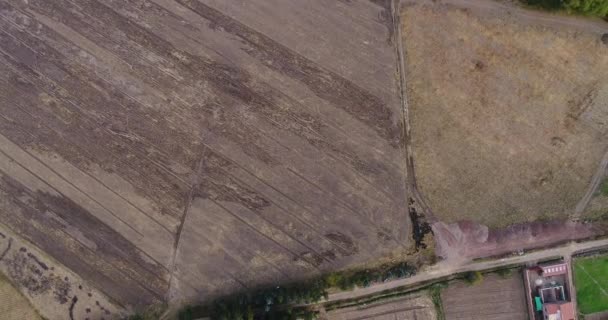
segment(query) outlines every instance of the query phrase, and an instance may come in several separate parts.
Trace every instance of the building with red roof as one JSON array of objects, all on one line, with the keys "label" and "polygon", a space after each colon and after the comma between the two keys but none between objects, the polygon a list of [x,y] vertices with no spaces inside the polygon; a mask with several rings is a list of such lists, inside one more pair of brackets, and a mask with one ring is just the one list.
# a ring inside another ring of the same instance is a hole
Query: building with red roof
[{"label": "building with red roof", "polygon": [[575,320],[574,316],[574,312],[573,303],[568,301],[559,301],[561,302],[549,303],[544,304],[543,309],[543,313],[546,320]]}]

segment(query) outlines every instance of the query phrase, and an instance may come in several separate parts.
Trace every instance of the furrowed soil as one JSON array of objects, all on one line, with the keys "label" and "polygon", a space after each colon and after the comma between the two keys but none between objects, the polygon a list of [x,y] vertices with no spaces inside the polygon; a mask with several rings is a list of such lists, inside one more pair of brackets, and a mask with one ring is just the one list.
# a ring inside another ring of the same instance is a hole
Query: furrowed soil
[{"label": "furrowed soil", "polygon": [[441,294],[446,320],[473,319],[502,320],[524,320],[528,319],[528,314],[526,306],[523,279],[521,273],[515,272],[511,275],[504,278],[494,274],[486,274],[482,283],[474,285],[469,285],[463,282],[450,283],[449,287],[443,290]]},{"label": "furrowed soil", "polygon": [[[601,34],[608,29],[608,24],[581,21],[573,18],[538,15],[490,1],[455,0],[442,2],[419,1],[405,6],[402,18],[404,30],[413,155],[418,188],[437,219],[447,223],[470,220],[485,226],[485,233],[476,236],[488,238],[487,228],[500,228],[519,223],[518,229],[547,229],[551,222],[541,228],[521,225],[531,221],[562,220],[576,216],[577,205],[586,194],[608,148],[608,73],[608,48],[601,41]],[[574,229],[593,234],[589,227],[574,225],[566,231],[567,237],[576,236]]]},{"label": "furrowed soil", "polygon": [[296,280],[355,264],[363,264],[409,253],[412,245],[407,203],[402,113],[399,100],[389,1],[324,1],[288,2],[275,0],[236,1],[148,0],[126,1],[0,0],[0,224],[42,250],[50,258],[66,267],[125,309],[173,300],[203,300],[260,285]]},{"label": "furrowed soil", "polygon": [[403,296],[398,298],[393,298],[368,304],[334,310],[327,313],[326,320],[353,320],[374,319],[381,320],[404,319],[429,320],[433,320],[437,319],[435,307],[430,297],[424,293]]}]

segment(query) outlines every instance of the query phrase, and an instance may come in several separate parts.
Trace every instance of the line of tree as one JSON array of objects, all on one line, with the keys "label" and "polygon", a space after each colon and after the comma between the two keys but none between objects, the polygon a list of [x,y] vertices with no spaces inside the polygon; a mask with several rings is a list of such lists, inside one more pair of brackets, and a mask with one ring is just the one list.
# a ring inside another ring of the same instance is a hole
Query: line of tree
[{"label": "line of tree", "polygon": [[366,287],[373,283],[413,276],[416,272],[416,268],[406,263],[399,263],[392,265],[386,265],[380,268],[373,270],[349,271],[333,273],[313,280],[281,286],[268,287],[219,299],[208,305],[204,306],[187,307],[181,310],[178,316],[179,320],[189,320],[208,315],[211,319],[230,320],[238,320],[309,319],[316,319],[317,312],[305,307],[293,307],[294,305],[311,304],[328,297],[328,288],[336,287],[345,290],[356,287]]},{"label": "line of tree", "polygon": [[604,18],[608,18],[608,0],[521,0],[524,4],[548,10],[563,10],[574,13],[593,16],[596,16]]},{"label": "line of tree", "polygon": [[372,284],[402,278],[408,278],[416,274],[416,268],[406,263],[398,263],[398,264],[374,270],[363,270],[350,273],[341,272],[329,274],[325,279],[329,287],[336,287],[345,290],[350,290],[356,287],[366,287]]}]

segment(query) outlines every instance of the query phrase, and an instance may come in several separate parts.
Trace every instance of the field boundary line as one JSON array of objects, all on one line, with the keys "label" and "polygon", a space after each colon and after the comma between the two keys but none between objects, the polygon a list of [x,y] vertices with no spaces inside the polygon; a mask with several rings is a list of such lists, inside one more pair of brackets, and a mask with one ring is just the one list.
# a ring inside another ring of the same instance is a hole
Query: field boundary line
[{"label": "field boundary line", "polygon": [[577,265],[578,268],[579,266],[581,270],[597,285],[601,291],[605,296],[608,296],[608,293],[603,286],[602,286],[596,281],[594,277],[592,277],[584,267],[585,266],[579,265]]}]

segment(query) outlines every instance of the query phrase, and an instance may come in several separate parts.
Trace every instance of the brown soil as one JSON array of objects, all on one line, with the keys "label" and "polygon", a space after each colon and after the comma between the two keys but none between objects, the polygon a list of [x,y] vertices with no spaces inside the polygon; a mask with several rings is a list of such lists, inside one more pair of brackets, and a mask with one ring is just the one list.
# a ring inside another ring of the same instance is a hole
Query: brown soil
[{"label": "brown soil", "polygon": [[455,261],[463,261],[476,258],[495,256],[513,253],[519,250],[544,247],[573,240],[590,238],[605,233],[605,229],[601,227],[583,223],[560,220],[552,221],[539,221],[528,223],[514,224],[504,228],[492,228],[470,221],[465,221],[449,224],[438,222],[433,225],[436,246],[435,251],[438,256]]},{"label": "brown soil", "polygon": [[413,245],[406,199],[401,111],[395,73],[396,66],[388,1],[313,1],[290,3],[274,0],[238,1],[142,0],[123,2],[90,0],[0,1],[0,222],[125,307],[164,302],[167,298],[207,300],[216,295],[276,281],[294,280],[353,264],[364,264],[392,254],[408,252]]},{"label": "brown soil", "polygon": [[528,319],[525,297],[523,279],[519,272],[515,272],[507,278],[502,278],[494,274],[486,274],[483,281],[476,285],[471,286],[463,282],[450,283],[449,287],[443,290],[441,294],[446,320],[473,319],[502,320],[524,320]]},{"label": "brown soil", "polygon": [[426,294],[414,294],[403,297],[393,298],[368,304],[334,310],[327,313],[326,320],[350,320],[373,319],[381,320],[404,319],[431,320],[437,319],[435,308],[431,299]]}]

